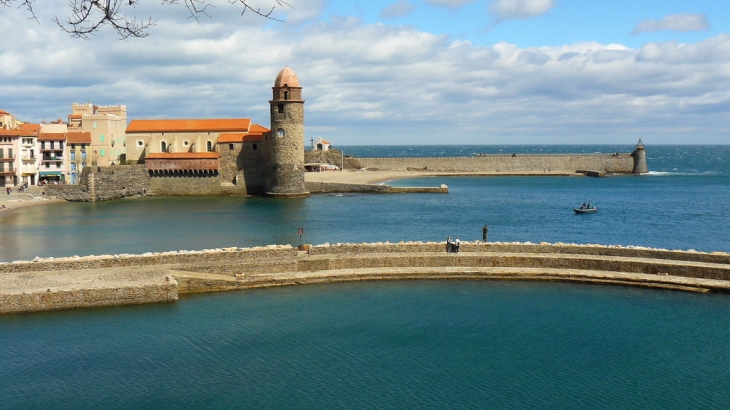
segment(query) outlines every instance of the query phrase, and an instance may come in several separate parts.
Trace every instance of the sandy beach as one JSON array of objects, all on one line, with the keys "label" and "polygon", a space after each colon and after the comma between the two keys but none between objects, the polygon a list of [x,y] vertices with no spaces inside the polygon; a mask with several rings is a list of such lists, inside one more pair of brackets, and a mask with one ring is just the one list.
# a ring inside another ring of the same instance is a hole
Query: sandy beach
[{"label": "sandy beach", "polygon": [[[45,198],[41,199],[19,199],[16,197],[10,197],[13,199],[6,200],[0,196],[0,218],[14,211],[31,207],[43,205],[48,205],[67,201],[60,199],[49,199]],[[4,204],[5,208],[2,208]]]}]

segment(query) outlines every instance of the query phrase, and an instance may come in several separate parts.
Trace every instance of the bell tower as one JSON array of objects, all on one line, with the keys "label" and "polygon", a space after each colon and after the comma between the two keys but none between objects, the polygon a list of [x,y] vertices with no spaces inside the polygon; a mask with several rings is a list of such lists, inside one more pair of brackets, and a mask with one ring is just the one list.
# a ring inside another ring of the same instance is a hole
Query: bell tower
[{"label": "bell tower", "polygon": [[278,73],[273,88],[273,98],[270,103],[271,132],[264,137],[263,146],[266,158],[265,173],[265,189],[267,195],[278,197],[305,197],[310,196],[304,185],[304,101],[302,97],[302,88],[295,73],[287,66]]}]

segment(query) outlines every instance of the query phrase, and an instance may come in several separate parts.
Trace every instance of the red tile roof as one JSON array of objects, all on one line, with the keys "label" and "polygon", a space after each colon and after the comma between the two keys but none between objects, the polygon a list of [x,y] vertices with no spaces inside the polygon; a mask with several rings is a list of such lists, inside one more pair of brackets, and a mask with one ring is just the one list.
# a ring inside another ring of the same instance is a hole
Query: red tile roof
[{"label": "red tile roof", "polygon": [[250,134],[235,133],[237,134],[221,134],[218,139],[217,143],[232,143],[255,142],[259,142],[263,141],[263,134],[258,133],[256,134],[248,133]]},{"label": "red tile roof", "polygon": [[248,132],[251,125],[251,120],[246,118],[238,119],[184,119],[162,120],[132,120],[126,130],[127,133],[155,132]]},{"label": "red tile roof", "polygon": [[220,154],[213,152],[205,152],[197,153],[186,152],[182,153],[153,153],[146,156],[145,159],[218,159]]},{"label": "red tile roof", "polygon": [[40,128],[40,124],[34,124],[24,123],[26,124],[21,124],[19,128],[20,130],[29,131],[38,131]]},{"label": "red tile roof", "polygon": [[72,114],[68,115],[68,118],[71,119],[78,119],[82,118],[82,115],[80,114]]},{"label": "red tile roof", "polygon": [[65,141],[66,139],[66,134],[64,133],[42,133],[38,134],[38,140],[41,141],[59,141],[57,140]]},{"label": "red tile roof", "polygon": [[0,135],[7,136],[12,136],[31,137],[35,137],[37,133],[35,132],[37,131],[21,130],[10,130],[0,129]]},{"label": "red tile roof", "polygon": [[91,132],[70,132],[66,134],[67,138],[67,144],[91,144]]},{"label": "red tile roof", "polygon": [[7,111],[1,110],[0,111],[0,115],[10,115]]}]

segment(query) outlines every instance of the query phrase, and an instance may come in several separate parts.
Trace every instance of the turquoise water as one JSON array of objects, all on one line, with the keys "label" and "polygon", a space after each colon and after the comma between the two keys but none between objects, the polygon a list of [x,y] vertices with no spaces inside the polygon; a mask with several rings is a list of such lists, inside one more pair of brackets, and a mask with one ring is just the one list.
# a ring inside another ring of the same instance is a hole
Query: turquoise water
[{"label": "turquoise water", "polygon": [[[619,287],[542,283],[455,281],[414,281],[321,285],[189,296],[170,304],[0,316],[0,409],[143,408],[317,408],[328,409],[351,408],[728,408],[730,404],[730,325],[730,297]],[[444,240],[448,234],[466,240],[480,239],[483,223],[490,225],[490,241],[510,241],[599,243],[730,252],[730,146],[668,146],[647,148],[651,176],[594,178],[542,177],[433,178],[394,182],[401,185],[450,185],[449,195],[366,195],[316,196],[295,201],[252,198],[147,198],[88,204],[65,204],[33,208],[0,216],[0,261],[56,256],[158,251],[297,242],[296,227],[304,227],[306,243]],[[344,152],[363,156],[460,154],[503,152],[628,152],[630,147],[581,146],[527,147],[348,147]],[[598,205],[599,214],[575,216],[571,208],[585,201]]]},{"label": "turquoise water", "polygon": [[548,409],[633,408],[649,409],[726,408],[730,405],[730,325],[730,299],[725,295],[709,295],[617,287],[538,283],[459,281],[416,281],[321,285],[256,290],[187,297],[175,304],[97,309],[0,317],[0,409],[159,408],[198,409],[259,408],[353,409],[512,408]]}]

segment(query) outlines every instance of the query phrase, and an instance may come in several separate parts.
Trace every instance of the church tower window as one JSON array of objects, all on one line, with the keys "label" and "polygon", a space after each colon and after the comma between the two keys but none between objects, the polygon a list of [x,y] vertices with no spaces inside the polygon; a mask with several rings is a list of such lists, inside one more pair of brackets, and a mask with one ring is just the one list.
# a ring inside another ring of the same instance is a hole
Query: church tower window
[{"label": "church tower window", "polygon": [[286,134],[284,129],[280,128],[277,131],[277,136],[280,137],[284,137]]},{"label": "church tower window", "polygon": [[289,100],[289,93],[288,91],[284,91],[284,100]]},{"label": "church tower window", "polygon": [[278,107],[278,112],[280,113],[284,113],[284,104],[279,104]]}]

